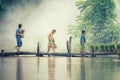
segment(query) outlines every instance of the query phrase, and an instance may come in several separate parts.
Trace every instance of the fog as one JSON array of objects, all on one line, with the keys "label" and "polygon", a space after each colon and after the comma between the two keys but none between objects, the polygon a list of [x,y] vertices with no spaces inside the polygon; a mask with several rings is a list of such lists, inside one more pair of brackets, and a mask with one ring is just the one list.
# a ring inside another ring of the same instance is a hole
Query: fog
[{"label": "fog", "polygon": [[67,34],[67,26],[70,25],[75,24],[76,17],[79,13],[78,8],[77,10],[76,3],[75,5],[76,0],[44,0],[38,4],[36,5],[38,6],[27,5],[23,7],[24,6],[17,5],[11,9],[8,10],[5,17],[4,16],[4,20],[1,22],[0,23],[1,27],[0,25],[0,49],[4,49],[7,51],[17,51],[13,48],[16,46],[15,32],[19,23],[23,24],[23,29],[25,29],[25,38],[23,38],[23,45],[21,49],[23,51],[36,51],[37,46],[37,42],[41,43],[40,44],[40,48],[42,52],[46,52],[47,51],[48,39],[48,35],[51,31],[52,29],[56,29],[55,39],[58,49],[57,47],[57,52],[66,52],[66,41],[69,37],[70,35]]}]

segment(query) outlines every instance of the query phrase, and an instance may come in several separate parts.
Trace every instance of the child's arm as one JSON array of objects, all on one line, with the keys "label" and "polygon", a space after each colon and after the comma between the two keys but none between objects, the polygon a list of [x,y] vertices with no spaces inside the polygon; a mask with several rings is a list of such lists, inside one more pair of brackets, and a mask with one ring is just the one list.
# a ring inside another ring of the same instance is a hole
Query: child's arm
[{"label": "child's arm", "polygon": [[16,34],[20,36],[21,36],[20,31],[18,29]]},{"label": "child's arm", "polygon": [[49,34],[48,37],[50,40],[53,40],[52,34]]},{"label": "child's arm", "polygon": [[82,39],[82,44],[83,46],[86,42],[86,40],[85,35]]}]

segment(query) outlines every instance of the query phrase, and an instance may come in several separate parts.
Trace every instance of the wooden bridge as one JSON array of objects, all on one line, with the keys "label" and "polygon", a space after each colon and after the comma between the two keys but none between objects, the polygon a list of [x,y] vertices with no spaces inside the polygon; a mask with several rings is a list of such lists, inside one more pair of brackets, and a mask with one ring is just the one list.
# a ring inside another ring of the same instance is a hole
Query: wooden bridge
[{"label": "wooden bridge", "polygon": [[4,57],[17,56],[35,56],[42,57],[47,56],[51,57],[52,56],[57,56],[70,57],[83,57],[81,56],[90,57],[88,56],[93,57],[99,56],[102,55],[100,56],[105,55],[114,55],[116,54],[112,52],[106,53],[108,52],[104,53],[86,53],[82,54],[78,53],[39,53],[35,52],[37,53],[33,52],[0,52],[0,57]]},{"label": "wooden bridge", "polygon": [[116,52],[106,52],[102,53],[104,52],[100,53],[102,52],[98,53],[94,52],[93,48],[92,51],[89,53],[79,54],[81,53],[71,53],[71,43],[72,37],[70,36],[69,40],[66,41],[67,53],[46,53],[40,52],[39,41],[37,44],[37,51],[35,52],[6,52],[3,50],[1,50],[0,55],[0,57],[4,57],[17,56],[23,55],[24,56],[36,56],[40,57],[49,56],[49,57],[52,56],[58,56],[71,57],[83,57],[83,56],[87,57],[92,56],[90,57],[95,57],[101,55],[101,56],[104,55],[116,55]]}]

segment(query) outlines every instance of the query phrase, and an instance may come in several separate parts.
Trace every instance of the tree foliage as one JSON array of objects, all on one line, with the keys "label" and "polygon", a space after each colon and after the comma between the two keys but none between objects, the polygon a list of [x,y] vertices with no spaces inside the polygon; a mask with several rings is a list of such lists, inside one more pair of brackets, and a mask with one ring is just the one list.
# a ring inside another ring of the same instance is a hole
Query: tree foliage
[{"label": "tree foliage", "polygon": [[116,18],[117,16],[115,11],[116,7],[114,0],[79,0],[76,4],[76,5],[78,8],[80,12],[80,15],[77,16],[77,21],[76,19],[77,24],[74,26],[69,26],[69,32],[74,35],[79,36],[80,33],[82,29],[86,29],[89,34],[89,40],[92,40],[93,43],[112,43],[110,42],[114,43],[119,41],[119,35],[118,26],[115,24],[117,23]]}]

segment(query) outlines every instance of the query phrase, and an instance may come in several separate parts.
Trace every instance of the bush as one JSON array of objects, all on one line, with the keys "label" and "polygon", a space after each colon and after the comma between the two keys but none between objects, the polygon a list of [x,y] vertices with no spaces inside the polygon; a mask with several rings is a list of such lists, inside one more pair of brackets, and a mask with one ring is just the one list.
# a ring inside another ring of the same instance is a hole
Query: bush
[{"label": "bush", "polygon": [[93,49],[94,47],[94,45],[91,45],[90,48]]},{"label": "bush", "polygon": [[91,45],[90,47],[91,53],[93,49],[94,51],[94,45]]},{"label": "bush", "polygon": [[115,44],[111,44],[110,47],[110,52],[114,52],[115,49],[116,51]]},{"label": "bush", "polygon": [[97,51],[104,52],[113,52],[119,50],[120,52],[120,44],[115,45],[117,44],[95,44],[97,45],[92,45],[91,44],[90,49],[95,51],[96,53]]},{"label": "bush", "polygon": [[104,44],[101,44],[100,47],[100,52],[104,52],[105,51],[105,47]]},{"label": "bush", "polygon": [[108,52],[111,50],[108,48],[110,48],[108,44],[105,44],[104,47],[105,51]]},{"label": "bush", "polygon": [[100,46],[96,45],[93,47],[95,48],[95,52],[98,52],[99,51],[99,47]]},{"label": "bush", "polygon": [[120,59],[120,50],[118,50],[117,53]]},{"label": "bush", "polygon": [[118,51],[119,49],[120,51],[120,44],[117,44],[116,46]]}]

